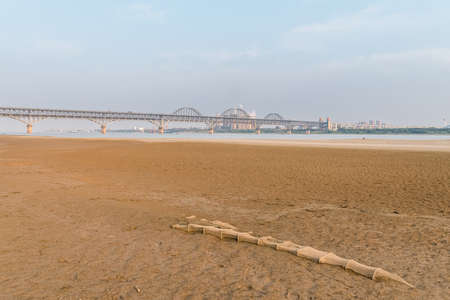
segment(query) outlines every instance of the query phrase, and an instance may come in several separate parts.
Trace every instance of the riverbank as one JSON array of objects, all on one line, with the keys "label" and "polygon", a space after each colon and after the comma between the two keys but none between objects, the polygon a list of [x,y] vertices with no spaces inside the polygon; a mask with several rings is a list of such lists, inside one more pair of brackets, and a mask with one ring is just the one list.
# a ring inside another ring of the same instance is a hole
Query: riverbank
[{"label": "riverbank", "polygon": [[450,152],[450,139],[446,140],[406,140],[384,139],[370,139],[366,138],[356,139],[339,139],[305,140],[283,139],[241,139],[237,138],[231,139],[199,139],[161,138],[159,139],[138,139],[142,142],[179,142],[184,143],[188,142],[205,143],[216,143],[227,144],[265,146],[315,147],[324,148],[350,149],[383,150],[419,151],[420,152],[426,151],[441,152]]},{"label": "riverbank", "polygon": [[[448,141],[286,141],[244,140],[210,141],[170,139],[154,140],[74,139],[0,136],[0,267],[0,296],[34,297],[52,299],[64,296],[83,298],[165,299],[174,297],[245,298],[351,298],[378,299],[445,298],[448,286],[446,268],[448,260],[450,158]],[[414,289],[392,282],[375,282],[339,268],[317,264],[294,256],[247,244],[222,241],[209,236],[191,235],[169,229],[171,225],[189,215],[221,220],[259,235],[268,235],[325,250],[397,273],[418,288]]]}]

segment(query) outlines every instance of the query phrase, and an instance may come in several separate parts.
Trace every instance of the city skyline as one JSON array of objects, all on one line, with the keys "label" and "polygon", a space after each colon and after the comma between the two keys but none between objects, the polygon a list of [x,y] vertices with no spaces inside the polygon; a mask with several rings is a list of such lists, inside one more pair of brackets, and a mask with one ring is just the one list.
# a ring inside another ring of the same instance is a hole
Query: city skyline
[{"label": "city skyline", "polygon": [[[193,106],[205,114],[216,114],[227,108],[242,105],[249,111],[279,113],[287,118],[311,120],[329,116],[337,122],[379,120],[396,125],[444,126],[443,119],[450,119],[450,22],[446,15],[450,4],[444,1],[347,1],[338,3],[329,1],[287,1],[281,4],[265,1],[210,3],[206,1],[185,2],[143,1],[107,1],[64,3],[57,1],[2,1],[0,9],[0,106],[12,106],[99,110],[162,112],[168,113],[182,106]],[[88,124],[59,122],[63,128],[84,128]],[[16,122],[0,119],[0,127],[21,128]],[[44,129],[56,126],[53,121],[45,121],[38,125]]]}]

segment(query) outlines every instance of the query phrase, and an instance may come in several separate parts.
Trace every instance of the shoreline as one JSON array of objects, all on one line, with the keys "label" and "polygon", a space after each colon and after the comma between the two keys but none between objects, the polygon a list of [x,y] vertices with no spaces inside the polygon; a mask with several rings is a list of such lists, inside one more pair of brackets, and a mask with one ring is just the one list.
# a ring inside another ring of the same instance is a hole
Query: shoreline
[{"label": "shoreline", "polygon": [[367,138],[363,139],[325,139],[321,140],[307,139],[298,140],[282,139],[242,139],[238,138],[234,139],[213,139],[167,137],[151,138],[137,138],[133,137],[129,138],[105,137],[64,137],[42,136],[12,135],[0,135],[0,142],[2,138],[11,139],[26,139],[71,140],[108,141],[134,141],[146,143],[165,143],[169,142],[184,143],[208,143],[264,146],[308,147],[364,150],[389,150],[412,151],[426,152],[430,151],[435,152],[450,152],[450,138],[447,140],[416,140],[394,139],[371,139]]}]

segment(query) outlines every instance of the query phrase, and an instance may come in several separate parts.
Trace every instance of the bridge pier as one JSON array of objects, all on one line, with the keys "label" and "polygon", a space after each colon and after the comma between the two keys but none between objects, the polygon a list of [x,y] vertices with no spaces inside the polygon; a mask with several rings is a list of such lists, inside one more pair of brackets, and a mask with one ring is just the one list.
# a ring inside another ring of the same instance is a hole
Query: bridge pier
[{"label": "bridge pier", "polygon": [[216,124],[215,122],[207,122],[206,124],[208,127],[208,133],[212,135],[213,133],[214,135]]},{"label": "bridge pier", "polygon": [[166,120],[162,119],[159,122],[158,130],[159,134],[164,134],[168,122]]},{"label": "bridge pier", "polygon": [[63,110],[7,107],[0,107],[0,117],[7,117],[21,122],[27,126],[26,133],[32,134],[32,124],[48,118],[53,119],[86,119],[96,123],[102,133],[106,134],[106,126],[111,122],[122,120],[150,121],[158,130],[162,135],[168,127],[168,122],[183,122],[188,123],[193,122],[206,124],[210,134],[214,133],[216,125],[233,130],[249,130],[253,131],[257,134],[261,134],[260,126],[268,125],[275,126],[288,134],[292,134],[294,128],[300,128],[304,130],[312,128],[318,128],[324,131],[329,131],[336,130],[336,124],[332,124],[330,117],[326,121],[322,118],[317,121],[286,120],[277,113],[268,114],[264,119],[257,118],[255,114],[249,114],[239,108],[230,109],[219,115],[211,116],[203,116],[196,109],[185,107],[177,110],[171,114],[149,114],[129,112],[89,111]]}]

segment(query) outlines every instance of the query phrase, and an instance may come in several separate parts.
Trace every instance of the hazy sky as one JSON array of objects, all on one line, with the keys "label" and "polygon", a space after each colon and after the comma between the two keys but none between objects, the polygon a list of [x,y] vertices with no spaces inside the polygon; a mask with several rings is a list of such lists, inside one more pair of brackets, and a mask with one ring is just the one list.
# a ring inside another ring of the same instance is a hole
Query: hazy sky
[{"label": "hazy sky", "polygon": [[[47,1],[0,0],[0,106],[13,106],[153,112],[171,112],[181,106],[194,106],[204,113],[216,114],[239,104],[263,117],[267,112],[278,112],[289,118],[315,120],[320,116],[330,116],[337,121],[351,121],[379,119],[396,124],[442,125],[442,118],[450,119],[450,0],[403,0],[365,1],[361,0],[237,1],[144,1],[107,0]],[[23,127],[15,121],[0,120],[0,126]]]}]

